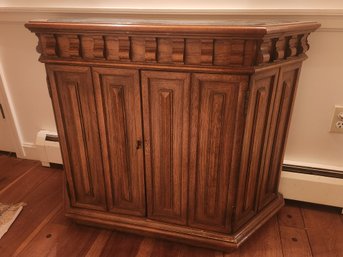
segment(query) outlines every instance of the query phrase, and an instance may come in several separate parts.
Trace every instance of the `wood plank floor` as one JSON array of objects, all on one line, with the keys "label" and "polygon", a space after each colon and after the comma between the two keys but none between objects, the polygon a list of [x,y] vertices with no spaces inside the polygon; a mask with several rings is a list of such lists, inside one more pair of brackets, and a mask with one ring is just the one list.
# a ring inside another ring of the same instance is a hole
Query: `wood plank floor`
[{"label": "wood plank floor", "polygon": [[123,233],[79,225],[64,217],[62,207],[62,170],[41,167],[39,162],[19,159],[0,154],[0,202],[6,203],[23,202],[27,203],[22,212],[10,229],[0,241],[0,257],[18,256],[29,257],[57,257],[84,256],[91,257],[95,256],[136,257],[256,257],[300,257],[304,256],[323,257],[343,257],[343,219],[339,209],[294,202],[288,202],[284,208],[255,234],[239,249],[230,253],[226,253],[199,248],[157,239],[149,238],[127,233]]}]

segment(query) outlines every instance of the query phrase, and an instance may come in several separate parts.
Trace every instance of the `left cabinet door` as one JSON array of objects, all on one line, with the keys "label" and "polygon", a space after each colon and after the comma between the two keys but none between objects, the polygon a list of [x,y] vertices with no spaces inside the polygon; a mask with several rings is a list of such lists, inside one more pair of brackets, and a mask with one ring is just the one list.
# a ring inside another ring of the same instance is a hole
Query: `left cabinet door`
[{"label": "left cabinet door", "polygon": [[135,70],[107,68],[93,68],[93,76],[98,109],[101,139],[102,139],[106,186],[109,212],[140,216],[145,216],[144,162],[143,151],[143,145],[141,103],[139,77],[139,72]]},{"label": "left cabinet door", "polygon": [[105,193],[101,145],[97,118],[96,103],[92,79],[91,71],[89,67],[85,67],[54,65],[46,65],[55,115],[60,141],[67,182],[67,187],[69,194],[70,204],[75,207],[103,210],[106,210],[106,200]]}]

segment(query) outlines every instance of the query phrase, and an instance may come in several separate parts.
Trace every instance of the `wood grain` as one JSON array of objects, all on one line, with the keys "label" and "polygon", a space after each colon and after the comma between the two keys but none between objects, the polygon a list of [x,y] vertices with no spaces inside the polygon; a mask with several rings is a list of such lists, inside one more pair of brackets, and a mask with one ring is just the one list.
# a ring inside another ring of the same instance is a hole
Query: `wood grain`
[{"label": "wood grain", "polygon": [[[264,151],[268,137],[271,116],[273,112],[273,104],[275,96],[275,91],[278,80],[278,69],[269,69],[254,75],[251,81],[251,85],[249,95],[249,100],[246,104],[246,112],[244,134],[241,157],[240,171],[238,181],[237,198],[236,200],[237,204],[235,216],[235,229],[237,229],[254,216],[258,208],[258,191],[261,184],[262,168],[262,163],[265,159]],[[279,172],[276,170],[268,170],[268,173]]]},{"label": "wood grain", "polygon": [[292,257],[296,256],[303,257],[312,257],[311,249],[308,240],[307,235],[305,230],[292,227],[280,226],[280,237],[281,239],[283,256],[286,257]]},{"label": "wood grain", "polygon": [[238,250],[239,252],[239,257],[249,257],[253,255],[257,256],[270,257],[282,257],[283,255],[281,247],[281,242],[278,230],[278,225],[277,220],[274,216],[272,219],[267,222],[265,226],[264,226],[255,234],[251,238],[242,248]]},{"label": "wood grain", "polygon": [[[226,21],[217,21],[217,26],[198,24],[187,25],[187,21],[177,21],[177,25],[172,24],[176,21],[165,19],[163,25],[160,20],[154,24],[146,25],[140,21],[122,25],[120,20],[116,20],[114,25],[105,20],[101,23],[74,22],[45,22],[35,21],[29,22],[25,26],[37,34],[39,41],[39,50],[42,55],[41,60],[52,58],[66,58],[81,59],[87,61],[105,58],[109,61],[123,61],[153,63],[173,63],[177,65],[243,66],[262,65],[283,61],[294,57],[303,55],[309,49],[307,39],[309,33],[318,28],[319,24],[312,22],[281,23],[276,26],[272,23],[258,24],[240,24],[236,21],[234,26]],[[74,32],[84,34],[80,38]],[[103,34],[103,37],[94,34]]]},{"label": "wood grain", "polygon": [[298,83],[301,63],[297,63],[295,64],[283,66],[280,70],[273,106],[273,113],[270,119],[270,125],[264,154],[267,156],[273,156],[273,158],[265,158],[261,164],[261,180],[258,194],[259,210],[265,206],[277,196],[283,157],[290,122],[291,112],[293,107],[294,99]]},{"label": "wood grain", "polygon": [[44,256],[57,257],[62,255],[73,256],[86,256],[92,246],[96,247],[96,240],[101,231],[92,228],[78,225],[72,222],[63,215],[63,212],[58,212],[51,221],[44,226],[32,239],[28,245],[22,250],[19,256]]},{"label": "wood grain", "polygon": [[303,220],[301,209],[302,208],[296,207],[298,206],[287,205],[282,208],[278,214],[278,221],[280,226],[294,227],[297,228],[304,228],[305,226]]},{"label": "wood grain", "polygon": [[[0,194],[0,201],[6,203],[20,202],[21,201],[27,203],[20,215],[20,219],[13,223],[9,232],[4,235],[0,242],[1,254],[4,256],[12,256],[17,247],[19,247],[24,240],[43,222],[48,214],[53,211],[62,200],[61,176],[62,176],[61,172],[54,173],[46,168],[37,168],[28,173],[14,184],[6,191]],[[11,245],[11,248],[6,246]]]},{"label": "wood grain", "polygon": [[119,233],[113,232],[111,236],[108,240],[101,254],[102,257],[110,257],[114,256],[119,257],[135,257],[137,254],[141,243],[143,239],[143,237],[135,235],[123,233]]},{"label": "wood grain", "polygon": [[60,132],[62,154],[64,162],[68,188],[72,205],[76,206],[103,210],[106,209],[103,168],[98,124],[97,119],[96,105],[90,68],[84,67],[73,67],[46,65],[51,89],[54,108],[58,127]]},{"label": "wood grain", "polygon": [[108,207],[111,212],[141,216],[145,216],[146,211],[145,202],[145,189],[143,145],[142,125],[139,83],[139,71],[129,70],[98,68],[93,68],[93,75],[98,114],[99,128],[101,132],[100,138],[102,142],[102,148],[104,164],[107,193],[107,199]]},{"label": "wood grain", "polygon": [[[59,206],[58,204],[57,207],[45,217],[45,218],[30,234],[20,245],[16,250],[13,255],[14,256],[18,256],[23,255],[23,251],[25,253],[27,252],[26,249],[28,246],[31,247],[32,240],[38,235],[41,231],[56,215],[57,214],[62,212],[62,202]],[[35,252],[37,250],[33,248]]]},{"label": "wood grain", "polygon": [[181,255],[180,254],[184,248],[184,246],[179,244],[174,244],[173,242],[162,240],[156,240],[150,256],[176,257]]},{"label": "wood grain", "polygon": [[144,238],[139,247],[139,248],[135,257],[143,257],[148,256],[150,257],[152,253],[155,243],[156,242],[155,239],[149,238],[145,237],[147,238]]},{"label": "wood grain", "polygon": [[247,88],[247,79],[239,76],[234,76],[214,74],[209,75],[205,74],[194,74],[192,78],[191,109],[190,174],[190,216],[189,222],[191,226],[217,231],[226,232],[230,232],[231,228],[231,219],[229,218],[232,210],[232,206],[228,205],[229,185],[234,179],[231,174],[235,168],[235,152],[239,152],[240,147],[237,138],[241,137],[242,130],[239,129],[244,121],[242,115],[243,111],[242,104],[244,101]]},{"label": "wood grain", "polygon": [[35,162],[34,164],[30,161],[25,160],[21,159],[18,159],[14,157],[1,156],[0,161],[1,172],[0,173],[0,194],[13,184],[14,182],[15,184],[16,180],[23,176],[32,169],[38,166],[40,162]]},{"label": "wood grain", "polygon": [[111,236],[111,231],[107,230],[102,230],[98,235],[96,239],[90,248],[85,256],[88,257],[101,257],[102,251]]},{"label": "wood grain", "polygon": [[302,208],[302,211],[306,229],[312,250],[313,256],[324,257],[343,257],[343,224],[339,213],[331,211],[329,213],[327,210],[310,208]]},{"label": "wood grain", "polygon": [[145,148],[147,183],[148,215],[149,218],[180,224],[186,224],[187,206],[188,202],[185,196],[188,190],[188,152],[189,114],[190,76],[185,73],[159,72],[152,72],[142,71],[142,80],[143,118],[145,137]]}]

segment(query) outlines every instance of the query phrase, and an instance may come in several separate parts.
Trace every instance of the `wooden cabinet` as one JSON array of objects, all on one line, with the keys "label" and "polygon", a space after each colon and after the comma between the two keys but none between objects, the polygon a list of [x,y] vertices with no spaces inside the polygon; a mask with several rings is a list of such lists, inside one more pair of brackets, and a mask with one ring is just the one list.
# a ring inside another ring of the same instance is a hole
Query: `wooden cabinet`
[{"label": "wooden cabinet", "polygon": [[205,26],[203,22],[184,21],[182,26],[175,21],[162,22],[152,21],[106,21],[91,23],[84,21],[69,22],[63,21],[31,22],[25,25],[39,37],[38,50],[41,54],[40,61],[46,64],[50,92],[54,109],[65,168],[66,214],[78,222],[169,239],[196,245],[226,250],[237,247],[243,242],[283,206],[283,198],[278,192],[278,184],[288,128],[302,62],[308,49],[307,36],[320,25],[314,22],[275,23],[247,22],[243,24],[227,21],[215,22]]}]

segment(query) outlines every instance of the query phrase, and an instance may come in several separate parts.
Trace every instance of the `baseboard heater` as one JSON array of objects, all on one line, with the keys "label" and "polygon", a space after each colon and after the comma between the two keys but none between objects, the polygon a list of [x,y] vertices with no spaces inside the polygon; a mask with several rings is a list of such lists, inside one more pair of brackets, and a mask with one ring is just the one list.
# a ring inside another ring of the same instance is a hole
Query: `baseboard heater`
[{"label": "baseboard heater", "polygon": [[283,164],[282,170],[279,191],[283,194],[286,199],[289,199],[307,202],[332,206],[343,208],[343,170],[335,170],[306,166]]},{"label": "baseboard heater", "polygon": [[42,166],[50,167],[51,164],[63,164],[61,155],[59,142],[57,133],[55,132],[48,131],[44,130],[42,130],[37,133],[36,140],[36,146]]}]

